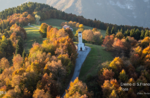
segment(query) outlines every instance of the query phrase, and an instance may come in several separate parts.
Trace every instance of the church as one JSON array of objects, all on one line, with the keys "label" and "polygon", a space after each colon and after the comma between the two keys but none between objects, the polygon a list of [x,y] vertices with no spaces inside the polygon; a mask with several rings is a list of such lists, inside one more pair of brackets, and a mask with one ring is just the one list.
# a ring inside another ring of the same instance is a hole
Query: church
[{"label": "church", "polygon": [[85,49],[85,45],[82,41],[82,32],[78,32],[78,44],[77,45],[78,51],[84,51]]}]

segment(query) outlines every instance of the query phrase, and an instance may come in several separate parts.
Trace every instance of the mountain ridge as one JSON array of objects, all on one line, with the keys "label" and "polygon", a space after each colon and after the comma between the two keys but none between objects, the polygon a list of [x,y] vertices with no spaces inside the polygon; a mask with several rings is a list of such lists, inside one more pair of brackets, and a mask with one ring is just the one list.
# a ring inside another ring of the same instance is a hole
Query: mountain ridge
[{"label": "mountain ridge", "polygon": [[[150,29],[150,17],[149,19],[150,14],[149,9],[150,11],[150,1],[148,0],[142,0],[138,1],[134,0],[126,0],[122,1],[118,0],[93,0],[95,1],[87,0],[41,0],[16,0],[15,4],[13,4],[14,1],[5,0],[6,3],[5,4],[6,6],[7,4],[13,6],[13,5],[16,6],[25,2],[30,2],[28,1],[34,2],[45,3],[59,10],[61,10],[65,12],[74,14],[78,15],[83,16],[88,19],[93,19],[93,21],[96,17],[96,19],[106,23],[110,23],[120,25],[127,25],[134,26],[134,25],[142,27],[149,27]],[[3,9],[1,8],[0,8],[1,11]],[[3,0],[0,0],[1,3],[2,1]],[[4,5],[3,4],[3,3],[0,4]]]}]

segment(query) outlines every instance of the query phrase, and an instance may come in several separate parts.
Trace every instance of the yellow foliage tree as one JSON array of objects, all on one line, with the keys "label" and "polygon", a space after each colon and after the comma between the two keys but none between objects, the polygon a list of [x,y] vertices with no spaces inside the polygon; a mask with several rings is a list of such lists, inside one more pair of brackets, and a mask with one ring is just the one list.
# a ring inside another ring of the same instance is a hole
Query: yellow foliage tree
[{"label": "yellow foliage tree", "polygon": [[122,59],[118,58],[120,57],[115,57],[113,61],[110,63],[109,67],[110,67],[115,71],[121,71],[122,67],[123,67],[123,63]]},{"label": "yellow foliage tree", "polygon": [[120,72],[119,79],[123,82],[127,82],[128,80],[128,75],[127,77],[126,73],[124,69]]},{"label": "yellow foliage tree", "polygon": [[78,93],[82,95],[87,94],[88,94],[88,90],[86,84],[84,83],[81,82],[83,81],[79,81],[78,77],[73,81],[75,82],[71,82],[70,85],[69,89],[67,90],[65,95],[64,98],[70,98],[71,97],[78,92]]},{"label": "yellow foliage tree", "polygon": [[109,98],[119,98],[115,90],[112,90],[111,94],[110,94]]}]

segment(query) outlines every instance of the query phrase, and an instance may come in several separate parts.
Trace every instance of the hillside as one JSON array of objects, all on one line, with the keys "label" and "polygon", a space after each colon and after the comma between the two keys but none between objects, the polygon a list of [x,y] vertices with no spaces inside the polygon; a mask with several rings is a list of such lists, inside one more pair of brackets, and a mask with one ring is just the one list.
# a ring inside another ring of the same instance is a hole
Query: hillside
[{"label": "hillside", "polygon": [[[86,18],[93,19],[97,18],[96,19],[107,23],[111,23],[119,25],[133,25],[146,27],[150,27],[149,17],[150,13],[149,14],[150,6],[150,1],[148,0],[141,0],[137,2],[136,0],[126,0],[122,1],[118,0],[93,0],[95,1],[87,0],[41,0],[43,1],[37,0],[16,0],[15,4],[13,1],[7,0],[5,2],[1,3],[0,4],[2,4],[3,7],[0,8],[0,11],[5,9],[5,8],[17,6],[25,2],[30,2],[28,1],[34,2],[45,3],[58,9],[68,13],[72,13],[77,15],[81,15],[85,17]],[[0,2],[2,2],[2,0],[0,0]]]}]

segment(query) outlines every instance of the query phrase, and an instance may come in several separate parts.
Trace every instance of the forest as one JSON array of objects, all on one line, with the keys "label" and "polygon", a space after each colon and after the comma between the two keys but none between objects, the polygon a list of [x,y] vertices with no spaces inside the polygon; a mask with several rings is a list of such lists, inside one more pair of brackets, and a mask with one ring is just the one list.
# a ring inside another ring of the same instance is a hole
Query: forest
[{"label": "forest", "polygon": [[[0,91],[6,91],[6,94],[0,95],[0,98],[61,98],[63,92],[66,92],[64,98],[131,98],[149,98],[149,95],[141,94],[143,95],[136,95],[139,93],[149,92],[150,90],[149,86],[143,84],[150,82],[149,74],[150,76],[150,32],[148,28],[145,28],[133,26],[121,26],[105,23],[95,19],[96,20],[85,19],[84,17],[66,13],[55,9],[46,4],[42,4],[29,2],[13,8],[6,9],[0,13],[0,80]],[[71,83],[69,89],[65,90],[70,80],[78,54],[75,45],[73,41],[77,41],[78,31],[83,31],[83,40],[85,43],[89,43],[103,46],[105,50],[113,54],[114,59],[111,61],[107,61],[100,64],[104,68],[98,69],[97,75],[93,76],[89,76],[85,81],[82,81],[77,78]],[[52,18],[68,20],[69,22],[62,23],[61,26],[66,25],[77,28],[76,34],[74,34],[70,28],[65,28],[59,29],[43,22],[40,26],[39,32],[43,38],[47,38],[40,44],[35,42],[27,55],[24,50],[24,41],[27,37],[27,33],[23,27],[28,25],[28,23],[35,23],[35,15],[39,15],[41,17],[40,21],[41,20]],[[104,38],[101,33],[98,29],[106,30],[106,35]],[[124,83],[132,84],[135,83],[137,84],[144,83],[139,86],[128,85],[122,84]],[[93,29],[84,29],[84,25],[93,27]],[[127,90],[122,89],[127,87]]]},{"label": "forest", "polygon": [[7,19],[7,17],[15,13],[22,13],[26,11],[30,14],[35,15],[33,14],[37,14],[41,16],[41,19],[39,20],[43,20],[51,18],[62,19],[69,21],[75,21],[88,26],[98,28],[104,30],[106,30],[109,26],[110,30],[113,28],[116,33],[117,31],[122,29],[123,34],[126,30],[130,30],[136,28],[134,29],[139,29],[140,31],[142,30],[146,30],[148,29],[149,31],[149,28],[145,28],[136,26],[120,25],[106,23],[102,22],[99,20],[94,19],[94,20],[84,18],[83,16],[78,16],[74,14],[70,13],[69,14],[56,9],[46,4],[35,3],[33,2],[28,2],[30,3],[25,3],[20,6],[15,7],[3,10],[4,11],[0,12],[0,18],[3,19]]}]

